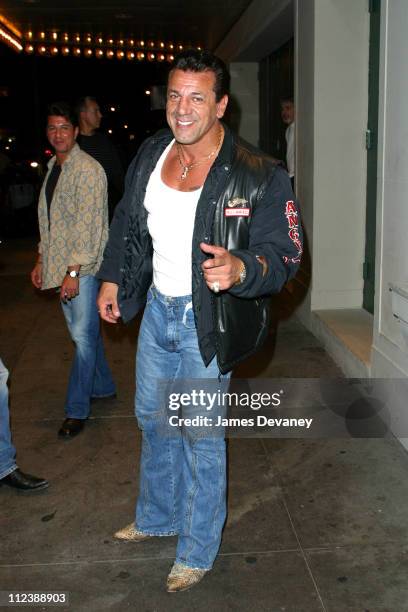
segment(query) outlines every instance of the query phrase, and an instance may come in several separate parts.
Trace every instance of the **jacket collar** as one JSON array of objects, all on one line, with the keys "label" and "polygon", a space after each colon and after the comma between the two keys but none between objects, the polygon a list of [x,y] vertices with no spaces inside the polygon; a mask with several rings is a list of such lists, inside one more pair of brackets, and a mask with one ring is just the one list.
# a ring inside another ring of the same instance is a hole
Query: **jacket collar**
[{"label": "jacket collar", "polygon": [[220,150],[215,162],[217,165],[220,164],[230,163],[233,157],[234,135],[228,126],[222,121],[222,125],[224,129],[224,139]]},{"label": "jacket collar", "polygon": [[[81,150],[78,144],[76,142],[73,147],[69,153],[67,157],[63,163],[63,165],[69,165],[78,155]],[[54,155],[49,161],[47,164],[48,169],[51,169],[54,165],[56,161],[56,156]]]}]

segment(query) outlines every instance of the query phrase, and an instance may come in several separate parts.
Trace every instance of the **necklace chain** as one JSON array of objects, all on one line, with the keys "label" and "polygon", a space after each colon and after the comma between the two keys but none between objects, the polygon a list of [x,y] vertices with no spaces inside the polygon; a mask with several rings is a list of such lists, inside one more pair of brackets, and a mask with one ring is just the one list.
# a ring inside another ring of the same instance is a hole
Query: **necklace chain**
[{"label": "necklace chain", "polygon": [[180,144],[176,141],[176,145],[178,160],[182,169],[182,173],[179,180],[185,180],[190,170],[195,167],[206,162],[217,154],[221,146],[222,139],[223,135],[223,130],[220,125],[220,133],[218,142],[216,148],[211,152],[207,155],[201,159],[193,162],[189,164],[186,163]]}]

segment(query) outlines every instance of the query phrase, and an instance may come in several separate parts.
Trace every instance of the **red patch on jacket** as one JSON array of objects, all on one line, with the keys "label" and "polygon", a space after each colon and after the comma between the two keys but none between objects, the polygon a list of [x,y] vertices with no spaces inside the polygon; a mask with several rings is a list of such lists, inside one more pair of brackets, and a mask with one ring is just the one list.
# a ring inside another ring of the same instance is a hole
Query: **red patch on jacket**
[{"label": "red patch on jacket", "polygon": [[249,217],[250,215],[250,209],[247,207],[243,208],[228,208],[224,209],[224,213],[225,217]]},{"label": "red patch on jacket", "polygon": [[300,240],[298,221],[298,214],[296,206],[294,200],[286,201],[285,211],[285,215],[287,219],[289,231],[288,232],[289,237],[297,249],[297,253],[296,257],[290,258],[285,255],[283,258],[284,263],[299,263],[301,258],[302,252],[302,244]]}]

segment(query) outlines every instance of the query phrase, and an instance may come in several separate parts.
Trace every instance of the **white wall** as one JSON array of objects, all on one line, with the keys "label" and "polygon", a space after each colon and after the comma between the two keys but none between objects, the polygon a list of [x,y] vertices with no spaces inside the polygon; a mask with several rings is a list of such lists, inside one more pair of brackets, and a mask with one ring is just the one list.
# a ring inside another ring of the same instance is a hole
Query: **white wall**
[{"label": "white wall", "polygon": [[366,164],[365,133],[367,121],[368,89],[369,16],[366,0],[315,0],[315,19],[314,162],[314,220],[312,309],[347,308],[361,308],[363,284],[362,272],[364,259],[366,194]]},{"label": "white wall", "polygon": [[[297,104],[298,108],[297,137],[299,144],[297,158],[298,191],[302,206],[310,217],[313,208],[313,230],[309,229],[312,261],[311,309],[358,308],[362,305],[364,247],[365,243],[366,168],[365,133],[367,120],[368,88],[369,13],[367,0],[297,0],[296,14],[297,50]],[[307,175],[313,171],[313,190],[309,189],[311,180]],[[313,94],[310,90],[311,71],[313,75]]]},{"label": "white wall", "polygon": [[[296,171],[297,191],[302,209],[312,260],[312,288],[299,313],[306,324],[312,310],[352,308],[362,308],[363,271],[365,240],[366,192],[366,163],[365,134],[367,122],[368,94],[369,17],[368,0],[295,0],[296,57],[297,153]],[[264,32],[273,32],[273,25],[291,10],[291,3],[286,0],[262,1],[253,2],[217,50],[228,62],[244,55],[246,46],[253,50],[257,37],[263,39]],[[270,36],[270,53],[276,44],[275,36]]]},{"label": "white wall", "polygon": [[255,146],[259,145],[259,95],[258,66],[258,62],[234,62],[229,65],[231,77],[231,103],[235,106],[236,103],[239,108],[239,135],[246,140]]},{"label": "white wall", "polygon": [[408,75],[407,60],[408,2],[404,0],[383,0],[382,5],[380,58],[379,160],[378,169],[376,265],[376,298],[374,328],[373,372],[374,376],[399,376],[408,374],[408,346],[403,337],[401,324],[393,316],[391,305],[391,295],[388,289],[389,282],[407,286],[408,282]]}]

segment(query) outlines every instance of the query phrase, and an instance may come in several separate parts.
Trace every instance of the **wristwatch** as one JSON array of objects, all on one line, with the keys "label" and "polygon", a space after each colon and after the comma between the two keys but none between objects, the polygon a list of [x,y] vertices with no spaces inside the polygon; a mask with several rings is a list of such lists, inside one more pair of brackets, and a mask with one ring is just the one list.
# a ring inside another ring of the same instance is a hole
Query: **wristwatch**
[{"label": "wristwatch", "polygon": [[66,275],[68,275],[72,278],[78,278],[79,276],[79,271],[73,270],[67,270],[66,273]]}]

